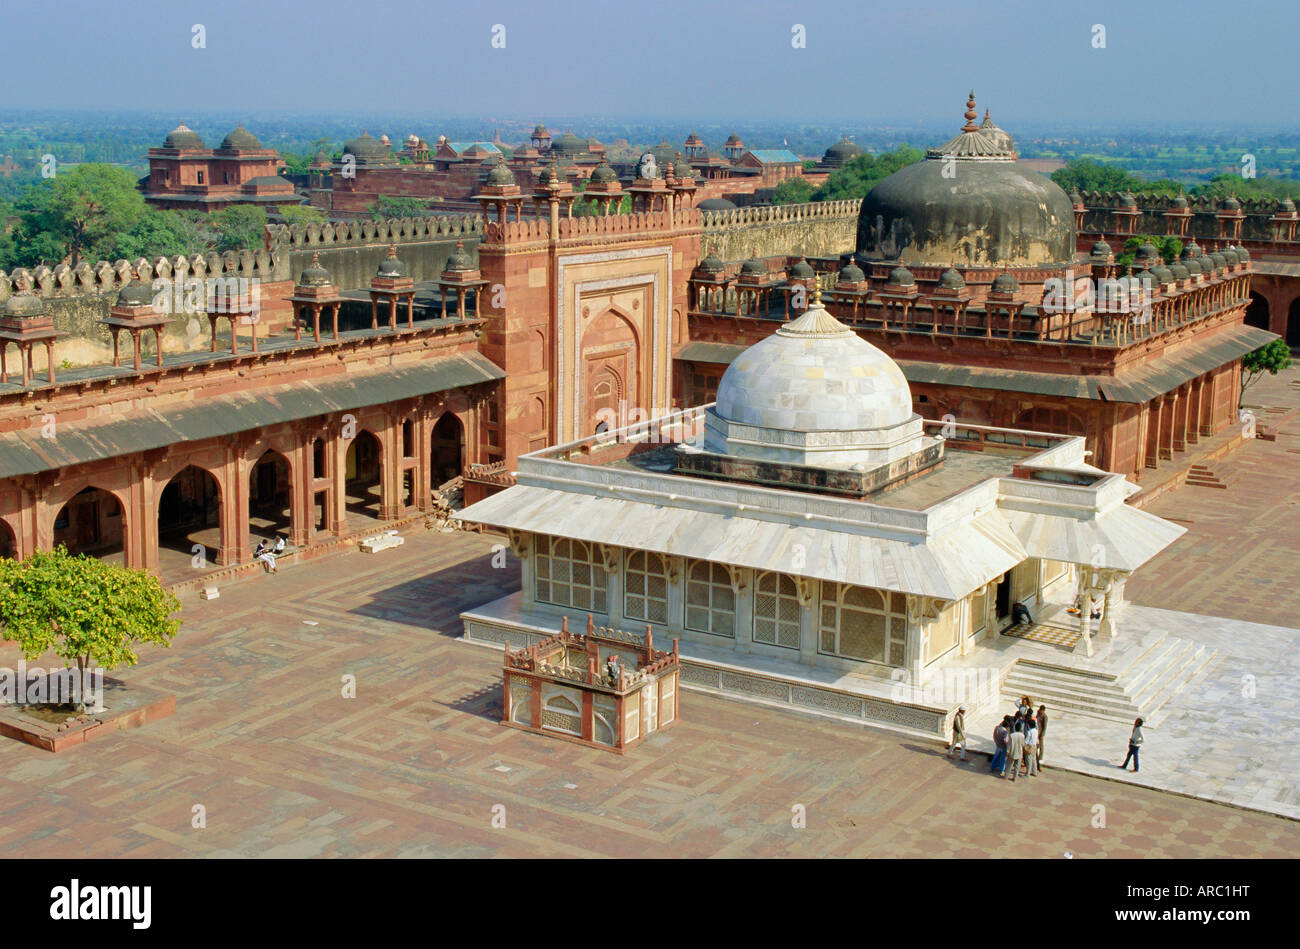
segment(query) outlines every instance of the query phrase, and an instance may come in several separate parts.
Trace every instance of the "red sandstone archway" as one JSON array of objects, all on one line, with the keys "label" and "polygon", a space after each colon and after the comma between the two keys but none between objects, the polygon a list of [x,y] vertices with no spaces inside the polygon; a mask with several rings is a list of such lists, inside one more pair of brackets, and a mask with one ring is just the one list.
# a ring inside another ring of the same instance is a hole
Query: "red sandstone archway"
[{"label": "red sandstone archway", "polygon": [[1270,322],[1271,318],[1269,302],[1263,295],[1252,291],[1250,295],[1250,301],[1246,311],[1245,324],[1266,330],[1270,329]]},{"label": "red sandstone archway", "polygon": [[1300,298],[1293,300],[1289,308],[1285,337],[1287,344],[1293,348],[1300,348]]},{"label": "red sandstone archway", "polygon": [[87,486],[78,491],[63,504],[54,517],[52,543],[56,548],[62,543],[71,554],[85,554],[116,563],[125,563],[125,547],[129,529],[125,508],[115,493],[93,486]]},{"label": "red sandstone archway", "polygon": [[458,417],[452,412],[445,412],[433,426],[431,434],[431,482],[434,489],[461,475],[464,469],[465,447],[465,436],[464,427]]},{"label": "red sandstone archway", "polygon": [[17,547],[15,534],[12,528],[7,521],[0,519],[0,558],[14,558],[17,554]]},{"label": "red sandstone archway", "polygon": [[195,465],[188,465],[172,476],[159,490],[157,516],[159,559],[159,571],[172,567],[194,566],[196,556],[201,558],[200,563],[213,567],[220,561],[220,552],[228,543],[221,524],[221,485],[213,473]]},{"label": "red sandstone archway", "polygon": [[380,439],[370,431],[361,429],[348,445],[345,461],[344,479],[345,489],[345,508],[348,513],[378,519],[382,510],[383,494],[382,476],[383,466],[383,447]]},{"label": "red sandstone archway", "polygon": [[248,516],[249,520],[250,542],[256,537],[270,539],[289,532],[291,524],[292,484],[292,470],[287,457],[275,449],[265,449],[249,470]]},{"label": "red sandstone archway", "polygon": [[616,309],[610,308],[596,318],[588,327],[583,336],[582,390],[583,400],[580,434],[585,435],[596,432],[598,427],[611,429],[623,424],[629,413],[636,411],[649,412],[642,397],[640,364],[641,350],[639,335],[633,321]]}]

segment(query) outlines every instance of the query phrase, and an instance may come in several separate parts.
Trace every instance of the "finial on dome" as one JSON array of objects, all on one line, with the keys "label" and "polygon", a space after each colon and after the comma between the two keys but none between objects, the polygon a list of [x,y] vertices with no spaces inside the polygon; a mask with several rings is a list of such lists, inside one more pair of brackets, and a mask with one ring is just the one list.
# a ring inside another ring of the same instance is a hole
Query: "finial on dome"
[{"label": "finial on dome", "polygon": [[821,297],[821,289],[819,280],[813,283],[812,307],[818,307],[822,306]]},{"label": "finial on dome", "polygon": [[975,95],[972,89],[969,95],[967,103],[967,108],[964,116],[966,120],[966,124],[962,127],[962,131],[977,131],[979,127],[974,124],[977,116]]}]

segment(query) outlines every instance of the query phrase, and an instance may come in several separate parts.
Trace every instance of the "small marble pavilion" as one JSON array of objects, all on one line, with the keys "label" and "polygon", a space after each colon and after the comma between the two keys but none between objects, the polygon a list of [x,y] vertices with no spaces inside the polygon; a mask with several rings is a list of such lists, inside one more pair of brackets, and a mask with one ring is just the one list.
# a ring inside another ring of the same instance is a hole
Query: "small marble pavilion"
[{"label": "small marble pavilion", "polygon": [[[1084,438],[924,419],[913,411],[907,380],[890,357],[834,318],[815,295],[806,312],[737,357],[727,369],[713,404],[520,456],[516,485],[466,508],[462,520],[505,531],[522,565],[522,590],[463,614],[466,638],[520,648],[554,635],[564,622],[640,631],[680,641],[682,685],[930,734],[942,734],[959,702],[949,695],[927,698],[924,688],[948,667],[992,667],[991,687],[962,701],[992,703],[1015,657],[1004,649],[1016,602],[1034,612],[1049,601],[1081,601],[1074,649],[1063,656],[1087,674],[1087,663],[1103,660],[1122,633],[1124,578],[1184,533],[1182,528],[1125,503],[1138,486],[1088,463]],[[1103,610],[1099,626],[1089,620],[1095,604]]]}]

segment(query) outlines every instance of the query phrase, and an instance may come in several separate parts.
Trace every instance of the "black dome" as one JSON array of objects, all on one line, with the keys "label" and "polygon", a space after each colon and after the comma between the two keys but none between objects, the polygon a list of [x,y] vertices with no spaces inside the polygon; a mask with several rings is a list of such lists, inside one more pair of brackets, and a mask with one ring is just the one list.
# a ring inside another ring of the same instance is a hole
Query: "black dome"
[{"label": "black dome", "polygon": [[859,215],[857,255],[860,260],[896,260],[912,265],[981,267],[994,266],[1035,266],[1068,262],[1073,258],[1076,238],[1073,207],[1066,193],[1047,177],[1021,168],[1012,160],[957,160],[956,176],[944,177],[947,160],[938,156],[905,167],[876,185],[865,198]]}]

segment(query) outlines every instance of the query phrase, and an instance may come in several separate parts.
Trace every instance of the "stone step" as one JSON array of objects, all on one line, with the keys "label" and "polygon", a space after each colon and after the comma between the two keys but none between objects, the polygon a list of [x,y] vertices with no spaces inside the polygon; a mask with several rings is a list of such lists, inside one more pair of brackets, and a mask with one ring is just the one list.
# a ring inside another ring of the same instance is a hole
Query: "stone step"
[{"label": "stone step", "polygon": [[[1130,723],[1136,715],[1132,707],[1126,704],[1100,704],[1085,695],[1060,693],[1050,690],[1041,690],[1037,693],[1028,693],[1034,696],[1035,702],[1047,705],[1050,714],[1054,712],[1067,711],[1103,719]],[[1013,706],[1019,696],[1019,692],[1005,692],[1002,697],[1008,705]]]},{"label": "stone step", "polygon": [[[1067,671],[1044,667],[1029,666],[1022,660],[1007,676],[1004,683],[1004,690],[1017,687],[1017,683],[1036,684],[1041,687],[1071,689],[1078,688],[1085,689],[1091,694],[1125,696],[1124,689],[1110,677],[1084,677],[1072,674]],[[1032,697],[1035,693],[1026,688],[1024,691]]]},{"label": "stone step", "polygon": [[1185,641],[1179,641],[1157,655],[1143,668],[1136,670],[1132,677],[1126,677],[1122,682],[1122,687],[1139,709],[1145,708],[1148,701],[1166,684],[1177,682],[1179,671],[1203,651],[1206,647]]},{"label": "stone step", "polygon": [[1139,703],[1139,707],[1145,710],[1146,717],[1158,717],[1171,700],[1184,691],[1208,668],[1218,654],[1216,650],[1201,646],[1188,654],[1184,662],[1155,689]]}]

